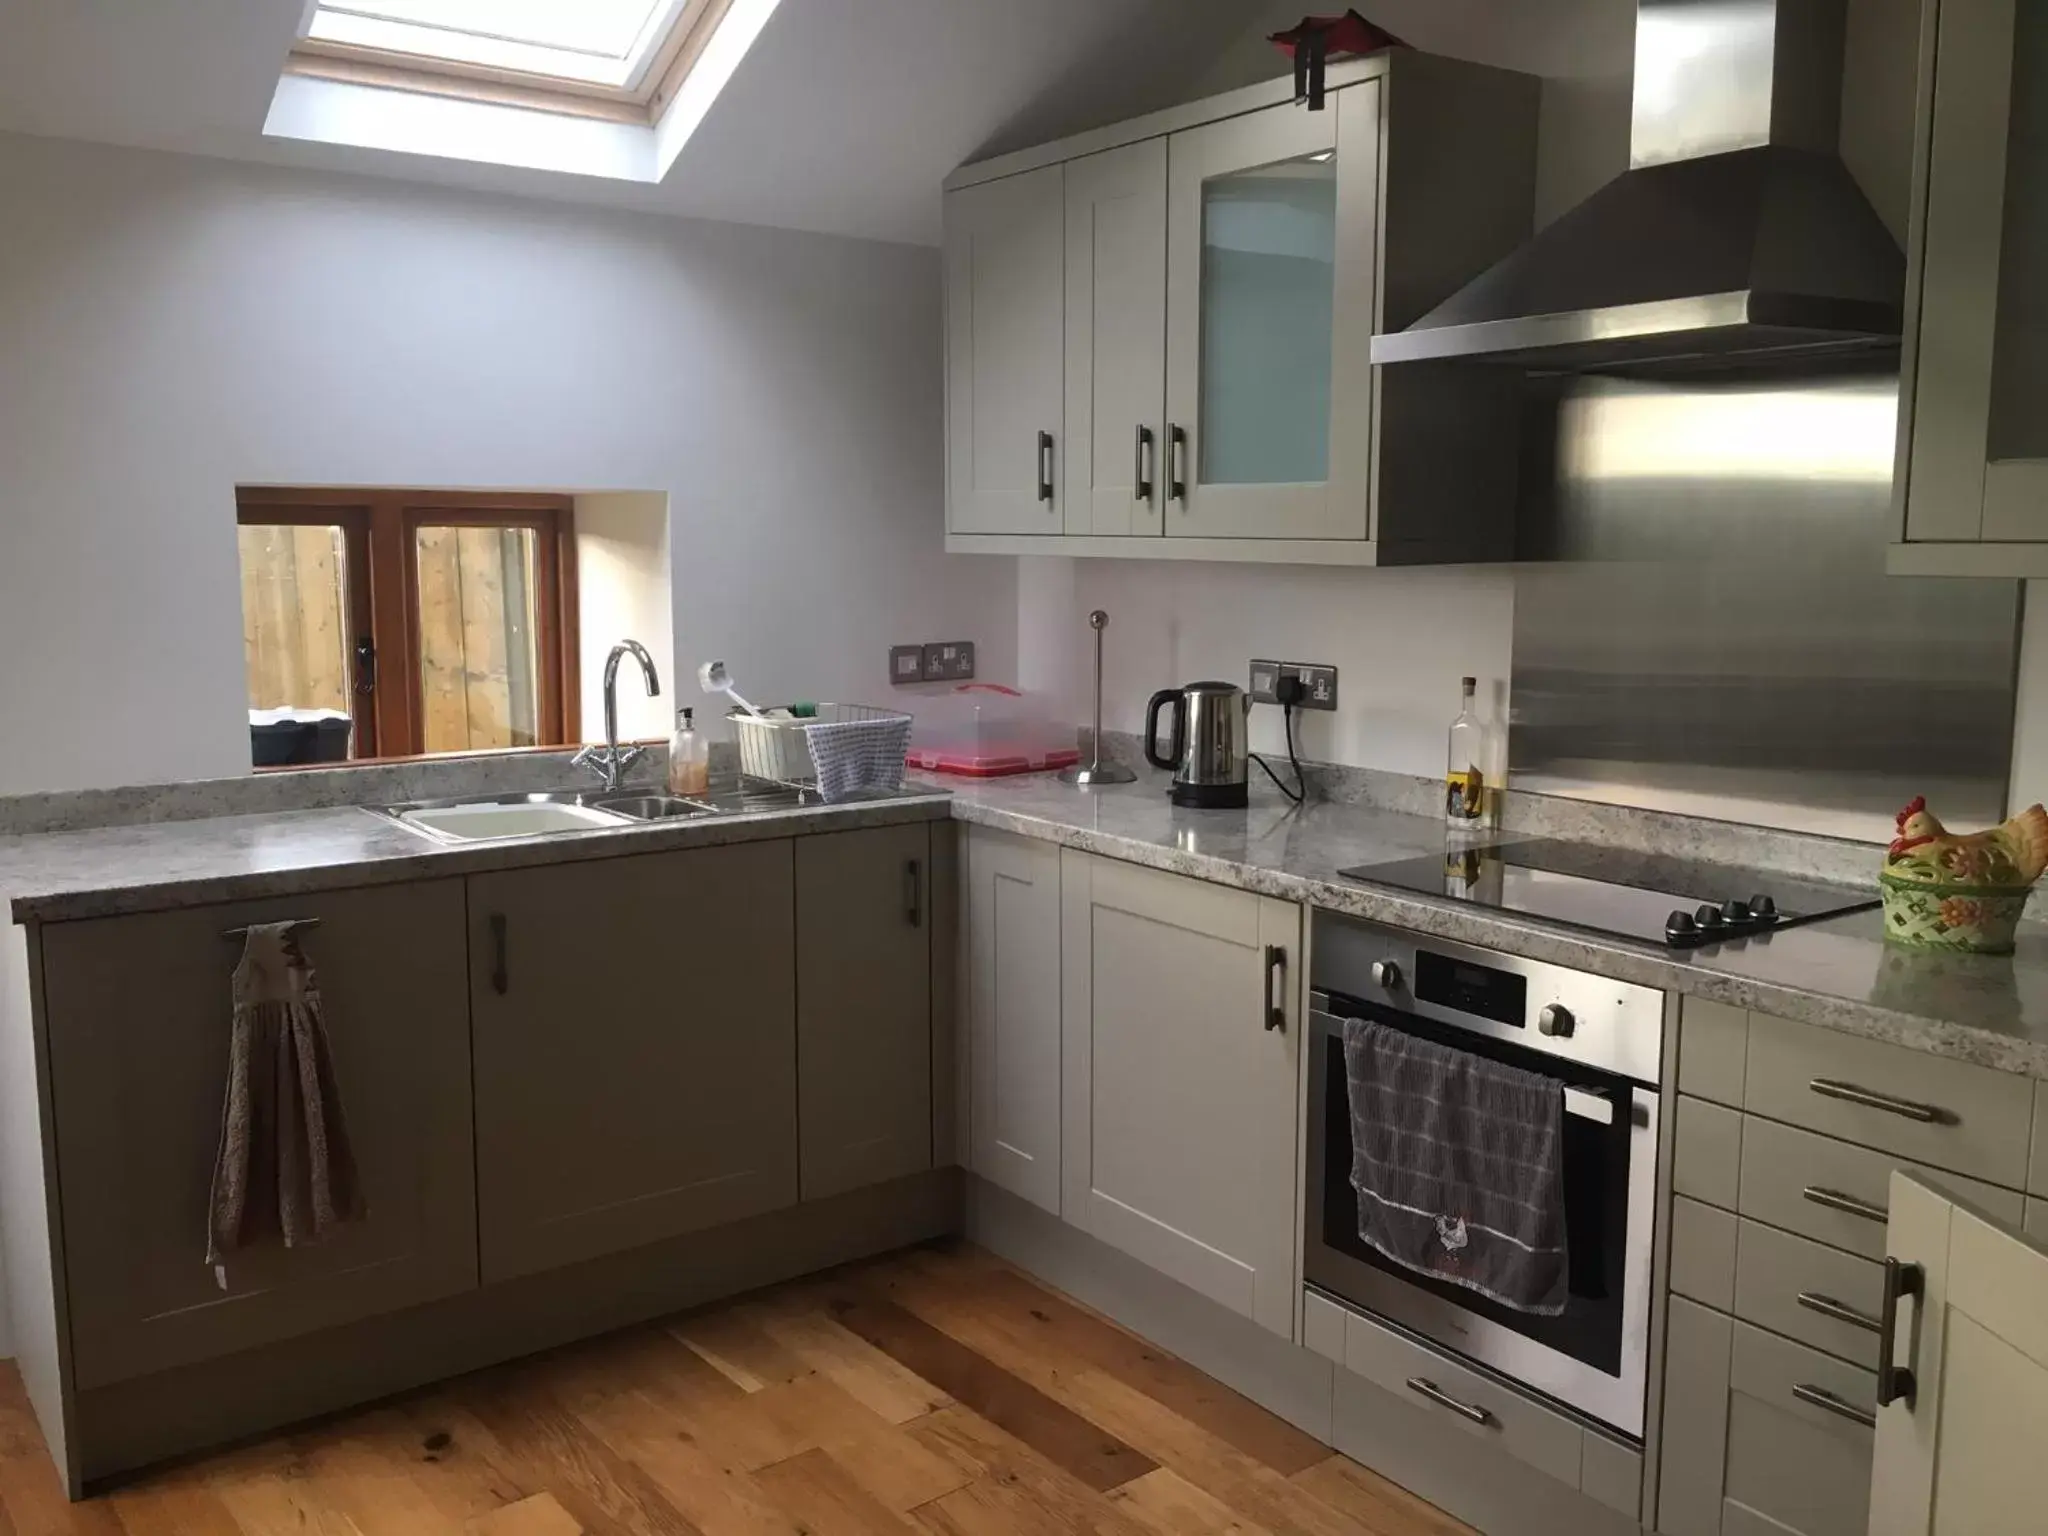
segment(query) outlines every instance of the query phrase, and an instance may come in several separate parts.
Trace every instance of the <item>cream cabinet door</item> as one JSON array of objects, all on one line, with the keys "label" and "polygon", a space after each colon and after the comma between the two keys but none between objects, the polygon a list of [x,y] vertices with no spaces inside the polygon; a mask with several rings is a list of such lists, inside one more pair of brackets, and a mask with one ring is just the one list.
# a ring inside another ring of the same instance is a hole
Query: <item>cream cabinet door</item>
[{"label": "cream cabinet door", "polygon": [[966,845],[969,963],[969,1163],[975,1174],[1056,1214],[1060,1211],[1061,918],[1059,849],[1054,845],[977,827],[970,830]]},{"label": "cream cabinet door", "polygon": [[1370,346],[1376,319],[1381,83],[1375,79],[1335,92],[1321,114],[1281,105],[1177,133],[1169,140],[1166,536],[1364,540],[1368,535],[1374,429]]},{"label": "cream cabinet door", "polygon": [[1280,901],[1068,850],[1062,854],[1064,1170],[1061,1212],[1067,1221],[1284,1337],[1293,1328],[1300,910]]},{"label": "cream cabinet door", "polygon": [[[2028,0],[1929,0],[1923,23],[1923,92],[1912,242],[1918,277],[1907,282],[1918,311],[1909,322],[1903,377],[1909,427],[1901,464],[1907,541],[2048,541],[2048,423],[2039,406],[2048,381],[2048,201],[2040,194],[2048,171],[2048,8]],[[1988,564],[1980,574],[2006,575],[2011,568]]]},{"label": "cream cabinet door", "polygon": [[793,1205],[798,1197],[793,844],[777,840],[537,867],[472,876],[468,888],[480,1252],[485,1283],[545,1270]]},{"label": "cream cabinet door", "polygon": [[1063,168],[1057,165],[947,193],[945,200],[944,262],[946,291],[948,528],[955,533],[1060,534],[1059,462],[1064,387],[1063,344],[1065,250]]},{"label": "cream cabinet door", "polygon": [[1892,1293],[1902,1291],[1894,1334],[1887,1342],[1893,1371],[1910,1370],[1910,1380],[1896,1380],[1887,1403],[1882,1372],[1869,1530],[1872,1536],[1962,1536],[2042,1529],[2048,1506],[2048,1256],[2047,1249],[1902,1172],[1893,1175],[1887,1250],[1896,1267]]},{"label": "cream cabinet door", "polygon": [[1167,141],[1156,137],[1066,163],[1066,377],[1065,530],[1068,534],[1157,535],[1161,530],[1167,244]]}]

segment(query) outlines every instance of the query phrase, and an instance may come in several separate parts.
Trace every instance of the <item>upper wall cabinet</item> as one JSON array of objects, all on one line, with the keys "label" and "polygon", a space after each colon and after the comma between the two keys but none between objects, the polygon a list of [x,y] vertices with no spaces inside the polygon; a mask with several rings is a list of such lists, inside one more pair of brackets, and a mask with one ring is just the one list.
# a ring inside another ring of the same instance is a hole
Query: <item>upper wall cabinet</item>
[{"label": "upper wall cabinet", "polygon": [[957,552],[1074,554],[1356,564],[1453,562],[1511,557],[1519,381],[1487,370],[1371,367],[1371,336],[1406,325],[1525,239],[1531,224],[1537,91],[1533,78],[1404,50],[1333,68],[1327,109],[1309,113],[1279,81],[961,170],[946,195],[948,548]]},{"label": "upper wall cabinet", "polygon": [[2048,332],[2048,7],[2023,0],[1925,0],[1920,50],[1921,90],[1909,259],[1907,336],[1902,364],[1901,438],[1897,477],[1901,541],[1890,551],[1892,573],[2048,577]]}]

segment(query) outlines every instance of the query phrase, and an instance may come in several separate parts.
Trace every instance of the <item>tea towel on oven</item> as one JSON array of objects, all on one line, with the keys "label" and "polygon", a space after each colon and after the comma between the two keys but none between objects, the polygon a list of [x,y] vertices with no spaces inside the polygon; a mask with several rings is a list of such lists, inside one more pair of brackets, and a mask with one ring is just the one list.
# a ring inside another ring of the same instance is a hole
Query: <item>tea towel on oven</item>
[{"label": "tea towel on oven", "polygon": [[1568,1298],[1567,1242],[1562,1175],[1563,1085],[1554,1079],[1435,1043],[1383,1024],[1350,1018],[1343,1027],[1353,1148],[1352,1185],[1357,1193],[1360,1239],[1403,1267],[1470,1289],[1511,1308],[1538,1315],[1561,1314]]}]

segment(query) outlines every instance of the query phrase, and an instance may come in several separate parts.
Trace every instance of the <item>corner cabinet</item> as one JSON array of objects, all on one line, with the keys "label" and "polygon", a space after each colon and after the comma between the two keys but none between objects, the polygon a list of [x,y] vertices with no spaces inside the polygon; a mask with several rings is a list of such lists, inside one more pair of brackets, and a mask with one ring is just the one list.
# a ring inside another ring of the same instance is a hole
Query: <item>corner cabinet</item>
[{"label": "corner cabinet", "polygon": [[1387,374],[1368,363],[1374,333],[1403,327],[1522,242],[1531,230],[1537,81],[1515,73],[1402,50],[1334,67],[1325,111],[1295,105],[1286,81],[1253,88],[957,171],[946,191],[948,550],[1356,564],[1453,562],[1510,558],[1516,477],[1517,381],[1485,370],[1409,367]]},{"label": "corner cabinet", "polygon": [[1289,903],[1066,849],[1061,855],[1063,1219],[1280,1336],[1292,1338],[1298,1290],[1295,1275],[1300,909]]},{"label": "corner cabinet", "polygon": [[2048,8],[2022,0],[1924,0],[1920,46],[1920,89],[1909,256],[1907,332],[1902,362],[1897,537],[1888,561],[1892,574],[2048,577],[2048,416],[2039,407],[2048,380],[2048,163]]}]

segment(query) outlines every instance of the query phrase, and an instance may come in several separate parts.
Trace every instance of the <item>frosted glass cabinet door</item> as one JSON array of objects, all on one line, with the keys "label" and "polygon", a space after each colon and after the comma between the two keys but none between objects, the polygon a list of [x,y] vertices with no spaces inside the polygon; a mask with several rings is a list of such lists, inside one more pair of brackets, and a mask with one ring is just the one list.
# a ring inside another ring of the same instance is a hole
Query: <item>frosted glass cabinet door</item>
[{"label": "frosted glass cabinet door", "polygon": [[2048,541],[2048,247],[2048,8],[2031,0],[1941,0],[1934,13],[1932,104],[1923,121],[1922,166],[1916,213],[1919,313],[1907,345],[1912,413],[1906,480],[1906,537],[1914,541]]},{"label": "frosted glass cabinet door", "polygon": [[1362,540],[1368,537],[1372,422],[1369,350],[1374,321],[1380,83],[1374,80],[1334,93],[1324,113],[1280,106],[1173,135],[1169,143],[1169,259],[1165,534],[1177,536]]}]

